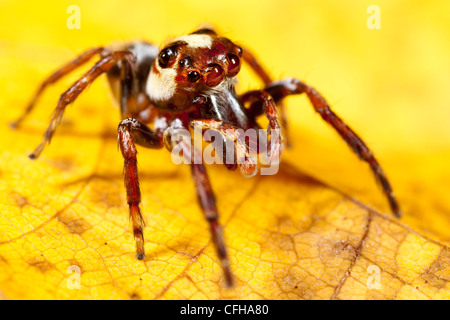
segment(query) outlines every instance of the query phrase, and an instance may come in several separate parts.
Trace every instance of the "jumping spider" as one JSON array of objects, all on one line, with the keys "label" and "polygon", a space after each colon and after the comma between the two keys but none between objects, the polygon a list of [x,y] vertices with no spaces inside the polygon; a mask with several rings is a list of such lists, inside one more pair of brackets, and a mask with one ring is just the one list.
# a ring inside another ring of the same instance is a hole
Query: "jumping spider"
[{"label": "jumping spider", "polygon": [[[113,92],[119,103],[122,120],[118,127],[118,143],[124,159],[124,178],[129,208],[137,250],[137,259],[144,259],[143,219],[140,210],[141,197],[138,179],[136,144],[148,148],[173,148],[174,144],[171,137],[177,130],[195,127],[202,129],[213,129],[220,133],[224,142],[231,139],[237,149],[236,131],[240,129],[261,128],[256,121],[259,116],[265,116],[268,121],[267,138],[271,139],[271,133],[285,126],[286,120],[282,108],[281,99],[291,95],[305,93],[315,109],[340,135],[360,158],[369,164],[376,178],[380,182],[394,214],[400,218],[400,210],[391,187],[383,171],[370,150],[354,131],[347,126],[330,108],[325,99],[312,87],[299,80],[291,78],[274,82],[250,52],[208,28],[202,28],[188,35],[184,35],[167,44],[162,50],[150,43],[139,41],[115,49],[103,47],[90,49],[56,71],[42,83],[22,116],[11,125],[16,128],[32,110],[38,98],[47,86],[55,82],[98,54],[102,58],[61,96],[43,140],[29,157],[36,160],[50,141],[62,117],[66,106],[73,102],[84,89],[102,74],[106,73]],[[192,163],[191,168],[200,206],[209,224],[215,246],[222,265],[227,285],[232,286],[233,279],[222,229],[219,223],[214,194],[204,165]],[[265,84],[264,89],[251,91],[238,95],[235,91],[236,77],[241,67],[241,59],[249,65]],[[240,164],[236,160],[226,165],[231,171],[239,166],[244,175],[252,175],[257,169],[255,164],[245,162]],[[281,136],[275,146],[279,154],[271,157],[274,161],[282,151],[285,139]],[[186,147],[184,156],[191,157],[188,152]]]}]

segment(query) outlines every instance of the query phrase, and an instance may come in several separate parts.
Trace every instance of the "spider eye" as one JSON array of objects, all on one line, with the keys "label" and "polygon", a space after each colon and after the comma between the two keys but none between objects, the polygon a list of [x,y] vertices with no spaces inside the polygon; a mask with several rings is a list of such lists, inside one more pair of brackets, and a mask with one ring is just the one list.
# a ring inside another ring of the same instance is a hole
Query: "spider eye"
[{"label": "spider eye", "polygon": [[180,67],[184,67],[188,66],[189,62],[189,59],[185,58],[183,60],[182,58],[179,62],[179,65]]},{"label": "spider eye", "polygon": [[200,78],[200,74],[196,71],[191,71],[188,75],[187,77],[189,82],[193,83],[197,82]]},{"label": "spider eye", "polygon": [[170,66],[173,63],[176,56],[176,52],[173,47],[168,47],[161,51],[161,52],[158,59],[159,64],[162,68],[166,68]]},{"label": "spider eye", "polygon": [[241,47],[237,47],[237,52],[240,58],[241,56],[242,58],[243,50]]},{"label": "spider eye", "polygon": [[240,70],[240,60],[237,56],[233,54],[229,54],[228,57],[229,64],[228,67],[228,76],[235,76]]},{"label": "spider eye", "polygon": [[208,87],[212,87],[218,85],[222,80],[224,75],[223,74],[223,69],[219,65],[215,64],[209,66],[206,70],[206,84]]}]

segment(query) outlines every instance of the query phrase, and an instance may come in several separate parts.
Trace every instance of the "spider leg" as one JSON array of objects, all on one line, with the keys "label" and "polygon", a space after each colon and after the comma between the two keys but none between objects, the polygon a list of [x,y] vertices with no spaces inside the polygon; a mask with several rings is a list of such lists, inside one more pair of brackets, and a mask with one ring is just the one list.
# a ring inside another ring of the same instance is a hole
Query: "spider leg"
[{"label": "spider leg", "polygon": [[[240,169],[242,174],[247,177],[250,177],[256,174],[257,170],[256,160],[255,156],[251,152],[249,146],[245,141],[245,137],[241,136],[242,130],[222,121],[213,119],[203,119],[191,121],[191,125],[194,129],[198,129],[204,131],[209,130],[213,130],[219,133],[226,140],[231,141],[234,145],[234,156],[233,160],[240,165]],[[224,153],[225,163],[227,162],[227,150],[224,150],[223,155]]]},{"label": "spider leg", "polygon": [[133,76],[130,63],[125,63],[122,65],[121,72],[121,79],[120,86],[121,90],[120,95],[120,110],[122,118],[124,118],[128,111],[128,98],[132,95],[133,77]]},{"label": "spider leg", "polygon": [[271,161],[277,161],[284,149],[284,145],[285,141],[284,137],[284,133],[278,119],[276,102],[267,91],[260,91],[256,90],[245,93],[241,96],[241,99],[244,103],[251,102],[250,111],[258,109],[258,113],[264,113],[269,121],[267,132],[268,136],[268,143],[267,154]]},{"label": "spider leg", "polygon": [[[209,224],[213,242],[216,248],[217,255],[221,261],[226,283],[229,287],[233,286],[233,278],[225,241],[223,230],[218,220],[219,217],[214,195],[209,178],[207,174],[206,169],[202,162],[198,161],[200,159],[195,159],[196,153],[191,141],[182,140],[178,142],[184,145],[181,146],[183,152],[183,156],[188,158],[197,194],[197,198],[200,206]],[[170,150],[175,146],[175,139],[172,138],[177,135],[177,129],[185,129],[185,128],[180,121],[174,121],[164,133],[164,142],[167,148]]]},{"label": "spider leg", "polygon": [[245,48],[242,48],[242,57],[244,60],[258,76],[259,76],[266,86],[270,84],[272,82],[272,78],[270,76],[267,72],[258,61],[252,52]]},{"label": "spider leg", "polygon": [[226,282],[229,287],[233,286],[233,278],[229,259],[225,243],[225,240],[222,228],[218,221],[218,213],[215,201],[215,197],[205,168],[203,164],[192,164],[191,169],[197,193],[198,200],[206,218],[209,223],[213,241],[216,247],[217,254],[221,262],[225,277]]},{"label": "spider leg", "polygon": [[[258,61],[251,51],[245,48],[242,48],[242,57],[244,60],[259,77],[263,81],[266,86],[270,85],[273,81],[271,77]],[[284,132],[286,144],[287,148],[291,146],[291,140],[289,135],[288,124],[286,109],[281,101],[277,102],[279,108],[280,114],[280,122]],[[256,117],[256,116],[260,115],[262,110],[253,109],[251,113]]]},{"label": "spider leg", "polygon": [[57,106],[53,114],[50,124],[45,132],[43,140],[33,152],[28,156],[32,159],[38,158],[47,143],[50,143],[52,137],[63,115],[66,106],[73,102],[84,89],[103,73],[107,72],[109,70],[119,61],[127,59],[134,59],[133,53],[129,51],[117,51],[107,55],[99,61],[66,91],[61,95]]},{"label": "spider leg", "polygon": [[355,132],[341,119],[332,111],[328,103],[322,95],[312,87],[296,79],[288,79],[275,82],[264,88],[276,101],[278,101],[289,95],[305,93],[308,97],[316,112],[337,131],[358,156],[369,164],[376,178],[380,183],[387,198],[393,213],[396,217],[401,217],[401,212],[397,200],[390,184],[385,174],[372,152]]},{"label": "spider leg", "polygon": [[141,196],[139,182],[137,164],[137,152],[135,143],[148,148],[162,148],[163,144],[162,139],[155,133],[145,125],[141,123],[137,120],[132,118],[128,118],[120,122],[118,129],[118,144],[124,159],[124,179],[127,196],[127,202],[129,206],[130,217],[132,221],[135,240],[136,240],[136,255],[139,260],[145,259],[143,228],[145,224],[140,211]]},{"label": "spider leg", "polygon": [[38,99],[46,88],[49,85],[54,83],[77,68],[81,66],[87,62],[95,55],[102,52],[106,49],[102,47],[98,47],[87,50],[78,56],[78,57],[63,66],[54,72],[40,84],[38,88],[33,96],[30,101],[22,115],[16,120],[10,123],[10,127],[17,128],[33,109]]}]

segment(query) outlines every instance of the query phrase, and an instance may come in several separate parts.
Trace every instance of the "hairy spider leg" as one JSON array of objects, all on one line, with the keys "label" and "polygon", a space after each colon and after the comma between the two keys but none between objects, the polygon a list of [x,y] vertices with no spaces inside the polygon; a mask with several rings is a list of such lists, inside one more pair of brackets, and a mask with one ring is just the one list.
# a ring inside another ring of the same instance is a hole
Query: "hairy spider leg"
[{"label": "hairy spider leg", "polygon": [[265,114],[269,122],[267,131],[268,139],[268,143],[267,154],[271,161],[278,161],[280,156],[284,149],[284,135],[283,130],[278,121],[277,106],[275,101],[268,92],[256,90],[254,91],[250,91],[240,96],[241,100],[245,103],[250,102],[251,104],[249,108],[250,113],[257,114]]},{"label": "hairy spider leg", "polygon": [[[269,85],[274,81],[271,77],[258,61],[253,53],[246,48],[242,48],[242,57],[244,60],[251,68],[261,79],[264,83],[265,87]],[[289,133],[289,127],[287,118],[286,109],[282,101],[278,101],[277,103],[280,114],[280,122],[284,132],[285,140],[286,145],[288,148],[292,146],[291,140]],[[253,115],[257,117],[257,114]]]},{"label": "hairy spider leg", "polygon": [[312,87],[297,79],[285,79],[271,84],[264,89],[267,92],[273,97],[276,102],[288,96],[297,94],[306,93],[310,101],[316,112],[320,114],[322,118],[334,128],[360,158],[368,163],[376,178],[380,182],[388,201],[393,214],[397,217],[401,217],[401,211],[391,186],[384,172],[372,152],[355,132],[341,119],[332,111],[328,103],[320,93]]},{"label": "hairy spider leg", "polygon": [[231,268],[224,237],[223,229],[219,222],[219,216],[215,198],[207,172],[201,158],[197,158],[198,153],[194,151],[195,147],[191,140],[183,139],[176,141],[177,131],[181,129],[186,129],[186,127],[181,121],[176,119],[164,133],[164,143],[169,150],[175,146],[175,142],[180,143],[183,152],[183,156],[189,161],[197,195],[198,202],[209,224],[212,237],[216,250],[218,256],[221,261],[222,268],[224,273],[226,283],[229,287],[233,286],[233,278]]},{"label": "hairy spider leg", "polygon": [[130,63],[126,63],[122,65],[121,71],[120,90],[121,88],[120,97],[120,108],[121,116],[124,117],[128,110],[128,99],[131,94],[132,94],[133,78],[132,70],[131,65]]},{"label": "hairy spider leg", "polygon": [[[191,125],[194,129],[198,129],[203,131],[212,130],[219,133],[226,140],[233,142],[234,150],[234,161],[239,160],[240,171],[244,176],[249,177],[254,176],[257,170],[256,157],[250,152],[249,145],[245,140],[244,137],[240,137],[240,129],[233,126],[220,120],[212,119],[199,119],[191,121]],[[224,150],[223,154],[226,159],[226,150]]]},{"label": "hairy spider leg", "polygon": [[198,201],[206,218],[209,223],[213,241],[215,245],[218,257],[221,261],[226,283],[229,287],[233,286],[233,278],[229,259],[225,242],[225,239],[222,226],[218,223],[219,216],[215,201],[215,197],[204,164],[191,164],[191,169],[193,178],[197,193]]},{"label": "hairy spider leg", "polygon": [[87,62],[95,55],[106,50],[102,47],[96,47],[88,50],[79,55],[78,57],[71,61],[66,64],[54,72],[40,84],[38,88],[33,96],[30,101],[28,105],[22,114],[17,120],[10,123],[10,127],[15,128],[19,127],[23,121],[30,113],[32,111],[38,100],[47,86],[54,83],[77,68],[81,66]]},{"label": "hairy spider leg", "polygon": [[117,62],[128,59],[133,60],[135,55],[129,51],[117,51],[107,55],[99,61],[66,91],[61,95],[57,106],[53,114],[50,124],[45,132],[43,140],[29,156],[32,160],[38,158],[47,143],[50,143],[52,137],[63,115],[66,106],[73,102],[84,89],[102,74],[109,71]]},{"label": "hairy spider leg", "polygon": [[128,118],[120,122],[118,129],[118,142],[124,161],[124,181],[127,194],[127,201],[129,208],[130,217],[132,221],[134,235],[136,242],[136,258],[142,261],[145,257],[143,229],[145,225],[140,209],[141,197],[139,182],[137,163],[137,152],[135,144],[138,144],[144,147],[158,149],[164,146],[161,138],[147,126],[132,118]]}]

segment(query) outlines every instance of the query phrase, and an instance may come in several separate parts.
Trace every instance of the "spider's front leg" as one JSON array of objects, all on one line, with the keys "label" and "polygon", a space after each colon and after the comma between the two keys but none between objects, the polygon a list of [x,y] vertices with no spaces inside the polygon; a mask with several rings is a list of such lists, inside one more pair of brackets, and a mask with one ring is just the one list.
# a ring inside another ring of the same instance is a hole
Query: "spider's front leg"
[{"label": "spider's front leg", "polygon": [[[223,153],[223,163],[226,165],[239,164],[241,173],[245,176],[248,177],[254,176],[257,172],[257,160],[245,139],[245,136],[242,136],[243,131],[231,125],[220,120],[212,119],[200,119],[191,121],[191,126],[196,130],[200,130],[204,132],[208,130],[212,130],[219,133],[223,140],[218,141],[214,141],[214,143],[221,143],[225,142],[225,149]],[[230,141],[233,145],[233,150],[228,150],[228,146],[227,141]],[[231,157],[229,151],[233,151]],[[253,140],[257,140],[256,136]]]},{"label": "spider's front leg", "polygon": [[135,56],[132,52],[126,50],[122,51],[117,51],[107,55],[99,61],[66,91],[61,95],[57,106],[53,114],[50,124],[45,132],[43,140],[33,152],[28,156],[32,159],[38,158],[47,143],[50,143],[52,137],[57,127],[60,122],[66,107],[75,100],[84,89],[102,74],[109,71],[114,65],[120,61],[127,61],[127,63],[134,63]]},{"label": "spider's front leg", "polygon": [[162,148],[163,144],[162,140],[159,136],[146,126],[135,119],[131,118],[127,118],[120,123],[118,127],[118,143],[124,159],[124,179],[130,215],[132,221],[134,234],[136,241],[137,258],[141,260],[145,258],[143,228],[145,224],[140,211],[141,194],[140,191],[137,164],[137,152],[135,144],[138,144],[144,147],[151,148]]},{"label": "spider's front leg", "polygon": [[401,213],[399,206],[391,186],[385,174],[372,152],[355,132],[341,119],[332,111],[328,103],[320,93],[312,87],[296,79],[287,79],[275,82],[265,88],[265,91],[273,97],[275,101],[279,101],[285,97],[291,95],[305,93],[308,97],[316,112],[318,112],[324,120],[330,124],[340,135],[360,158],[369,164],[376,178],[380,183],[389,202],[391,209],[395,216],[400,217]]},{"label": "spider's front leg", "polygon": [[265,114],[269,122],[267,130],[268,141],[267,154],[270,163],[274,163],[278,161],[284,149],[284,144],[285,142],[283,130],[278,120],[276,101],[272,97],[267,91],[260,91],[256,90],[254,91],[250,91],[244,94],[240,98],[245,103],[250,103],[249,112],[252,116],[256,117],[258,115]]},{"label": "spider's front leg", "polygon": [[197,194],[198,202],[209,224],[214,245],[215,244],[217,255],[221,261],[226,283],[229,287],[233,286],[233,278],[231,268],[224,237],[223,229],[219,222],[219,216],[214,195],[211,184],[201,157],[196,157],[199,153],[194,151],[195,147],[190,140],[185,138],[180,139],[179,132],[187,130],[185,126],[179,120],[175,120],[164,133],[164,145],[170,150],[180,143],[183,156],[189,161]]}]

